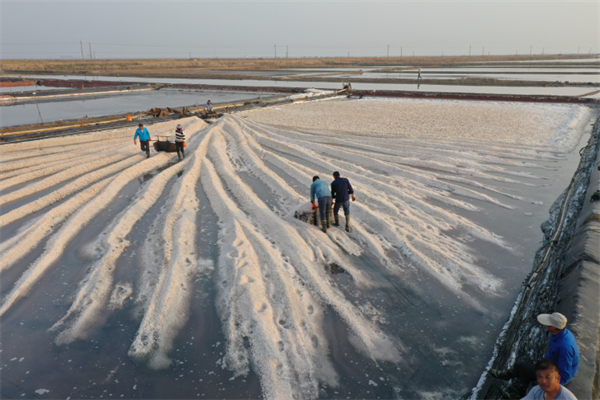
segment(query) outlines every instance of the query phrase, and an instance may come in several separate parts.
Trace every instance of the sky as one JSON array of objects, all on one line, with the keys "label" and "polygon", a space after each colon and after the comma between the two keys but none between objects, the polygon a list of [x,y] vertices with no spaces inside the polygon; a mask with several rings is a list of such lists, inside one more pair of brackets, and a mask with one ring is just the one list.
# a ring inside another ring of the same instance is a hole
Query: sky
[{"label": "sky", "polygon": [[403,56],[541,54],[599,54],[600,30],[600,7],[598,1],[400,1],[153,1],[110,2],[106,1],[1,1],[1,59],[62,58],[90,58],[90,53],[96,58],[167,58],[292,57]]}]

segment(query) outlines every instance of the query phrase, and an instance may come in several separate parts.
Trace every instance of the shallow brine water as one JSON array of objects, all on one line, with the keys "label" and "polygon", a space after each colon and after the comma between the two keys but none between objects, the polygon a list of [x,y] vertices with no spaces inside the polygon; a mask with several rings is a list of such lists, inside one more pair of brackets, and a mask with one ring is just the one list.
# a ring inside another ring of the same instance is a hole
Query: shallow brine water
[{"label": "shallow brine water", "polygon": [[205,104],[209,99],[214,103],[220,103],[236,101],[243,101],[258,98],[259,93],[229,92],[221,92],[161,89],[163,90],[138,92],[97,97],[91,96],[84,98],[78,97],[41,101],[37,104],[32,102],[24,104],[17,103],[10,105],[0,106],[0,126],[12,126],[17,125],[54,122],[59,120],[76,119],[86,117],[93,117],[130,112],[145,111],[155,107],[168,107],[172,108]]},{"label": "shallow brine water", "polygon": [[[153,125],[153,134],[173,132],[175,124],[182,123],[187,136],[186,159],[180,163],[172,153],[153,153],[147,160],[131,142],[132,132],[119,130],[1,146],[0,228],[12,234],[0,238],[2,397],[29,398],[349,398],[459,398],[476,384],[541,240],[539,225],[546,219],[549,206],[568,183],[578,161],[577,149],[597,112],[582,106],[421,100],[359,100],[337,99],[234,114],[209,126],[194,118]],[[326,233],[293,217],[296,212],[310,211],[308,192],[313,174],[329,182],[335,169],[351,180],[358,200],[351,205],[352,229],[332,228]],[[82,162],[59,167],[65,156]]]},{"label": "shallow brine water", "polygon": [[[352,87],[357,90],[394,90],[451,93],[474,93],[551,96],[582,96],[593,90],[597,90],[597,86],[589,87],[526,87],[481,86],[412,84],[375,83],[365,83],[353,82]],[[115,81],[149,83],[190,84],[198,84],[224,86],[236,86],[278,88],[314,88],[330,90],[341,90],[343,85],[339,82],[299,81],[278,81],[246,79],[242,80],[212,79],[155,78],[119,77],[110,77],[96,76],[94,80],[107,81]],[[84,79],[90,77],[75,76],[53,77],[57,79]],[[338,75],[339,80],[352,82],[352,76]],[[395,76],[390,73],[390,77]],[[31,78],[41,78],[37,76]],[[408,76],[414,77],[414,74]]]}]

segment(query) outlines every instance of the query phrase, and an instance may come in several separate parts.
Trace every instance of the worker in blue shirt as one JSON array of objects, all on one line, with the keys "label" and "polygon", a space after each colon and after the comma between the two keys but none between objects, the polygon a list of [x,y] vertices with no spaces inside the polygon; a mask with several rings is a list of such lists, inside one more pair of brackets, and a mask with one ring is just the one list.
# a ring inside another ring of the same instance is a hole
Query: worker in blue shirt
[{"label": "worker in blue shirt", "polygon": [[577,342],[572,332],[566,328],[567,320],[561,313],[554,313],[552,314],[540,314],[537,318],[540,323],[546,326],[546,330],[553,334],[549,343],[549,351],[546,355],[546,358],[554,362],[558,366],[560,377],[560,384],[565,385],[574,377],[578,369],[579,357]]},{"label": "worker in blue shirt", "polygon": [[[541,314],[537,316],[538,322],[545,326],[547,331],[553,333],[549,343],[549,351],[546,355],[547,359],[555,363],[558,367],[560,378],[560,384],[565,385],[574,377],[577,371],[579,362],[579,353],[577,344],[575,338],[570,330],[566,329],[567,321],[567,317],[557,312],[550,314]],[[517,363],[511,368],[505,371],[500,371],[492,369],[487,373],[497,379],[506,380],[516,378],[512,386],[512,392],[505,395],[508,396],[515,396],[507,398],[522,398],[525,394],[527,388],[531,382],[537,380],[533,362],[522,361]]]},{"label": "worker in blue shirt", "polygon": [[136,140],[139,136],[141,148],[142,151],[146,151],[147,157],[148,159],[150,156],[149,141],[151,141],[151,138],[149,132],[144,126],[141,122],[138,128],[135,133],[134,140],[134,144],[138,144]]},{"label": "worker in blue shirt", "polygon": [[332,199],[328,184],[324,181],[320,180],[319,176],[313,176],[313,182],[310,188],[310,197],[313,211],[317,210],[317,205],[315,203],[315,198],[317,199],[323,233],[328,231],[327,230],[330,226],[330,213],[332,205]]},{"label": "worker in blue shirt", "polygon": [[334,180],[331,184],[331,193],[335,201],[333,213],[334,213],[334,225],[339,227],[339,218],[338,214],[340,207],[343,207],[346,220],[345,231],[350,232],[350,194],[352,197],[352,201],[356,200],[353,189],[348,179],[341,177],[339,172],[335,171],[333,174]]}]

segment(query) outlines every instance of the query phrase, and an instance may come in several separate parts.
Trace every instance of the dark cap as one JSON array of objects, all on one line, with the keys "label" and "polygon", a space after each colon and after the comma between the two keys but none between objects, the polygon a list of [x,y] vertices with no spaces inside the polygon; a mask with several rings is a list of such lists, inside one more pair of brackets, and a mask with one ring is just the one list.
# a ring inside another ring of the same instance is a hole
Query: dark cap
[{"label": "dark cap", "polygon": [[141,126],[140,127],[144,125],[141,123],[137,126]]}]

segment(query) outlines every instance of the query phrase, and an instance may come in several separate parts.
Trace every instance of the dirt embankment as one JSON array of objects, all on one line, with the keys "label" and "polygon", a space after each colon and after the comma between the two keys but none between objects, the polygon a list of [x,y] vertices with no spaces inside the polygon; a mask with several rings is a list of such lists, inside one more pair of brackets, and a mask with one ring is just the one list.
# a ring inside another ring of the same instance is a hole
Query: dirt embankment
[{"label": "dirt embankment", "polygon": [[[174,77],[214,77],[209,72],[230,70],[243,71],[264,71],[282,69],[305,68],[359,68],[369,66],[385,66],[396,67],[400,65],[410,68],[429,67],[455,67],[463,65],[475,66],[478,62],[490,66],[497,62],[545,61],[543,65],[547,67],[553,64],[550,60],[589,58],[589,55],[575,56],[557,56],[502,56],[458,57],[374,57],[352,58],[300,58],[278,59],[171,59],[75,60],[8,60],[0,62],[0,74],[76,74],[118,76],[151,76]],[[235,75],[229,75],[228,79],[241,79]],[[565,65],[557,62],[557,65]]]}]

